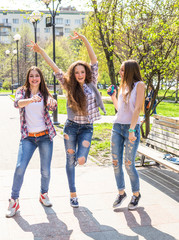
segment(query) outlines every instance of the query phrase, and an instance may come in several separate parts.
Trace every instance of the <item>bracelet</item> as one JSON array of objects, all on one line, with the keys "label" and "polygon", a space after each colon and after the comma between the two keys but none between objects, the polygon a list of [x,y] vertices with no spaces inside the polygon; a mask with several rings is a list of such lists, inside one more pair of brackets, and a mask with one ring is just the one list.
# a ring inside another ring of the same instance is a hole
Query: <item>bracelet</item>
[{"label": "bracelet", "polygon": [[131,129],[131,128],[127,131],[132,132],[136,132],[136,130],[135,129]]}]

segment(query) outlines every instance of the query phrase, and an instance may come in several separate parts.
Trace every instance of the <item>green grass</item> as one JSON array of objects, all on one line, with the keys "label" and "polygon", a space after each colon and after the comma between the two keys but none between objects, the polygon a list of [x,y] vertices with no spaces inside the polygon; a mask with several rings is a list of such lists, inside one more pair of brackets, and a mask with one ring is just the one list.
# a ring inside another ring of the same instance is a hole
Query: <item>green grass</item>
[{"label": "green grass", "polygon": [[173,103],[165,102],[161,102],[157,107],[157,114],[159,115],[171,117],[179,117],[179,103]]},{"label": "green grass", "polygon": [[[157,107],[157,114],[159,115],[171,117],[179,117],[179,103],[161,102]],[[66,98],[60,97],[58,97],[58,113],[61,114],[67,114],[66,105]],[[106,109],[107,115],[111,116],[115,115],[115,110],[111,100],[105,100],[103,101]],[[14,100],[15,96],[14,95],[10,95]],[[103,113],[100,109],[100,112],[103,116]]]},{"label": "green grass", "polygon": [[10,97],[14,100],[15,100],[15,95],[12,95],[11,93]]},{"label": "green grass", "polygon": [[[166,98],[164,99],[174,101],[175,99],[175,91],[173,90],[169,90],[166,95]],[[109,96],[107,93],[107,89],[99,89],[98,89],[100,93],[101,91],[102,96]],[[159,90],[158,95],[159,98],[163,97],[164,94],[166,90]]]},{"label": "green grass", "polygon": [[[66,99],[64,98],[58,97],[58,113],[61,114],[67,114],[66,105]],[[112,101],[106,100],[102,101],[104,102],[105,110],[106,108],[107,115],[113,115],[111,116],[115,115],[115,111]],[[102,109],[101,111],[100,109],[100,113],[103,115]]]},{"label": "green grass", "polygon": [[67,99],[58,97],[58,113],[61,114],[67,114],[66,105],[66,100]]},{"label": "green grass", "polygon": [[107,93],[107,89],[98,89],[102,96],[109,96]]},{"label": "green grass", "polygon": [[[166,96],[165,100],[169,100],[174,101],[175,99],[175,91],[173,90],[169,90],[166,95]],[[159,90],[158,94],[159,100],[162,96],[163,97],[164,94],[166,90]]]},{"label": "green grass", "polygon": [[109,156],[110,152],[110,141],[112,125],[114,125],[111,123],[104,123],[100,124],[94,124],[94,130],[91,145],[90,151],[90,155],[101,159],[105,157]]},{"label": "green grass", "polygon": [[[157,107],[157,114],[170,117],[179,117],[179,103],[161,102]],[[105,108],[106,108],[107,115],[111,116],[115,115],[115,110],[113,104],[111,100],[103,100]],[[58,113],[61,114],[65,114],[67,113],[66,108],[66,99],[64,98],[58,97]],[[103,114],[103,113],[100,109],[100,113]]]},{"label": "green grass", "polygon": [[10,90],[0,89],[0,94],[3,93],[10,93],[8,94],[12,93],[12,90]]}]

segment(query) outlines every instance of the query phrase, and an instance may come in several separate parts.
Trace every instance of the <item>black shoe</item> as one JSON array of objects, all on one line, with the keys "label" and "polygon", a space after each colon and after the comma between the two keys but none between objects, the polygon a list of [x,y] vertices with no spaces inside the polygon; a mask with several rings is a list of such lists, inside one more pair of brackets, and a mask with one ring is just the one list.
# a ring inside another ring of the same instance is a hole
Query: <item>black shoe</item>
[{"label": "black shoe", "polygon": [[118,194],[116,199],[114,203],[113,204],[113,208],[116,208],[120,206],[127,196],[125,192],[124,193],[123,195]]},{"label": "black shoe", "polygon": [[128,206],[128,209],[131,210],[136,209],[138,205],[138,203],[141,197],[141,196],[140,192],[138,197],[134,195],[133,195],[131,200]]}]

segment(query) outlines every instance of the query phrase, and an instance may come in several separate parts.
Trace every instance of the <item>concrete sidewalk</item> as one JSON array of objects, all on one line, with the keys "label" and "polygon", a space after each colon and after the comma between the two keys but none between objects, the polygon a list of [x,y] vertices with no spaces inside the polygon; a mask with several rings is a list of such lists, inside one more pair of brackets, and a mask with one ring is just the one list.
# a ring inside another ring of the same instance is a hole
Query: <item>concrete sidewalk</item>
[{"label": "concrete sidewalk", "polygon": [[0,240],[87,240],[91,239],[98,240],[141,240],[145,239],[150,240],[170,240],[179,239],[179,206],[178,202],[179,198],[179,179],[178,174],[162,168],[139,168],[142,198],[138,209],[134,211],[128,211],[127,206],[131,197],[131,192],[129,180],[126,173],[126,190],[128,197],[120,208],[113,210],[112,204],[116,196],[117,192],[112,166],[107,167],[99,166],[89,160],[86,166],[76,167],[76,183],[80,206],[78,209],[71,208],[69,204],[69,193],[65,168],[65,155],[62,136],[56,136],[54,140],[54,155],[53,155],[51,180],[49,194],[50,198],[53,203],[53,208],[45,208],[38,202],[40,184],[39,155],[35,153],[27,169],[20,197],[20,208],[15,217],[9,219],[5,218],[5,214],[8,204],[8,199],[10,195],[13,175],[16,162],[20,135],[19,131],[20,127],[18,110],[14,108],[11,100],[7,97],[0,97],[0,106],[1,118],[0,130],[1,134],[0,143],[0,187],[1,191],[0,198]]}]

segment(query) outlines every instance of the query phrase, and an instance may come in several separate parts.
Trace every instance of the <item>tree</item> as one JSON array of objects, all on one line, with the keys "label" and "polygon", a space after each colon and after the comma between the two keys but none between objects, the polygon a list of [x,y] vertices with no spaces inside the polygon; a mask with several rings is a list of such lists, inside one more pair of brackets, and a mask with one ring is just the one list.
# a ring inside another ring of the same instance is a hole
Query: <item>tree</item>
[{"label": "tree", "polygon": [[167,91],[174,85],[172,85],[179,59],[178,57],[179,30],[178,24],[179,22],[177,17],[178,15],[178,1],[166,1],[156,0],[150,5],[148,1],[144,1],[140,4],[136,1],[129,2],[129,3],[125,8],[124,14],[127,15],[129,13],[130,24],[126,25],[126,21],[122,24],[124,31],[122,31],[123,38],[125,41],[126,49],[128,53],[128,57],[136,59],[139,63],[141,67],[143,76],[147,86],[147,94],[148,92],[148,87],[152,82],[155,86],[154,95],[149,109],[145,111],[146,127],[145,135],[142,136],[146,138],[150,130],[150,116],[153,112],[153,105],[156,98],[162,82],[167,82],[168,80],[169,84],[165,91],[164,97],[159,100],[156,106],[165,98]]},{"label": "tree", "polygon": [[[148,111],[145,112],[146,118],[146,129],[144,137],[147,137],[149,132],[150,120],[150,116],[153,112],[152,108],[162,82],[170,81],[172,83],[174,78],[179,61],[178,47],[179,45],[179,21],[177,16],[179,15],[179,3],[177,0],[171,1],[153,0],[155,1],[143,0],[142,2],[138,0],[115,1],[111,0],[109,1],[103,0],[98,6],[96,1],[92,0],[94,11],[93,15],[91,15],[90,20],[94,25],[93,35],[95,32],[95,34],[99,40],[94,39],[95,42],[99,42],[99,46],[103,48],[108,66],[109,74],[112,84],[116,83],[115,75],[115,61],[121,62],[131,58],[139,62],[142,72],[143,77],[147,87],[147,93],[149,84],[154,83],[155,87],[155,90],[151,105]],[[157,105],[165,98],[167,91],[171,88],[172,84],[169,85],[162,99],[158,100]]]},{"label": "tree", "polygon": [[95,34],[97,32],[95,40],[102,48],[104,52],[106,59],[107,64],[110,78],[112,84],[116,85],[116,77],[114,63],[114,56],[115,40],[116,34],[115,30],[116,24],[116,17],[118,13],[118,6],[120,2],[119,0],[102,1],[99,5],[96,0],[92,0],[92,4],[94,11],[93,15],[91,16],[91,20],[93,20],[93,25]]},{"label": "tree", "polygon": [[28,70],[31,66],[35,65],[35,60],[34,53],[30,51],[29,47],[27,47],[27,46],[33,38],[33,33],[31,29],[27,24],[23,24],[20,29],[19,35],[20,33],[21,37],[21,38],[19,42],[19,76],[20,84],[23,85],[26,79],[26,75]]}]

